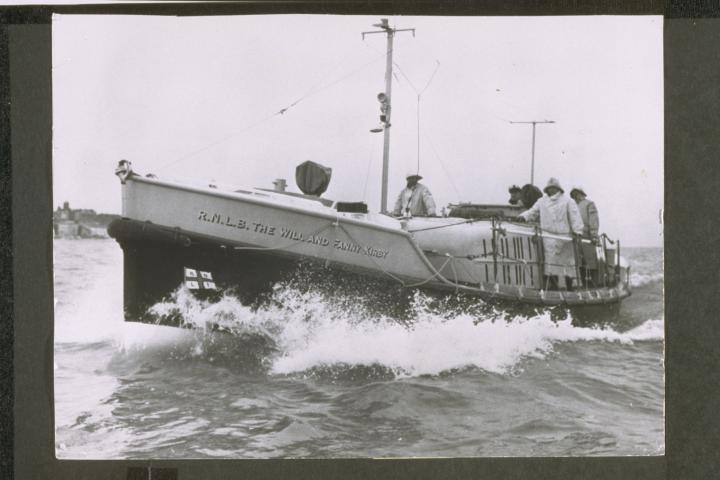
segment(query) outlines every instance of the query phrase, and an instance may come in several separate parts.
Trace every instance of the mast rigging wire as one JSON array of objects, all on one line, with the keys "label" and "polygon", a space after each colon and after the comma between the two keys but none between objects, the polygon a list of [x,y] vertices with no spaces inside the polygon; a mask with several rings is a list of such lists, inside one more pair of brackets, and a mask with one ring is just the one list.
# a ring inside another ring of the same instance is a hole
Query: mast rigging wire
[{"label": "mast rigging wire", "polygon": [[[402,76],[406,79],[408,83],[415,92],[417,96],[417,134],[418,138],[417,143],[417,168],[416,173],[419,173],[420,165],[420,97],[429,86],[434,78],[439,68],[440,64],[439,60],[436,59],[436,66],[426,84],[421,90],[418,90],[399,64],[393,59],[393,63]],[[458,198],[460,198],[460,193],[452,178],[434,146],[430,138],[426,132],[425,136],[436,158],[440,164],[454,191]],[[368,48],[378,51],[369,45]]]},{"label": "mast rigging wire", "polygon": [[[283,115],[291,108],[297,105],[304,100],[313,96],[320,92],[329,88],[356,74],[385,56],[385,53],[381,56],[377,57],[345,75],[320,88],[313,87],[305,94],[290,104],[274,113],[264,117],[257,122],[253,123],[242,129],[227,135],[217,140],[168,163],[159,167],[158,170],[162,170],[167,168],[196,155],[231,138],[241,134],[258,126],[266,122],[279,115]],[[321,80],[316,86],[323,82]]]},{"label": "mast rigging wire", "polygon": [[[374,158],[372,155],[368,155],[368,165],[366,173],[365,181],[363,189],[363,198],[367,198],[367,188],[371,170],[371,168],[374,162],[373,163]],[[372,151],[372,149],[369,150]]]},{"label": "mast rigging wire", "polygon": [[436,59],[436,66],[428,81],[425,86],[417,95],[417,110],[416,108],[417,116],[417,174],[420,170],[420,122],[420,104],[421,96],[424,92],[429,86],[433,79],[441,63]]},{"label": "mast rigging wire", "polygon": [[452,178],[448,171],[434,146],[430,137],[426,134],[425,136],[428,141],[435,156],[441,166],[458,198],[461,198],[459,191]]},{"label": "mast rigging wire", "polygon": [[420,133],[421,129],[420,114],[420,103],[421,97],[424,92],[429,86],[434,78],[439,68],[440,64],[439,60],[436,59],[436,65],[430,77],[423,88],[419,90],[410,79],[396,60],[393,60],[393,64],[400,73],[407,81],[410,86],[415,92],[417,96],[416,118],[417,122],[417,158],[416,173],[420,173]]},{"label": "mast rigging wire", "polygon": [[[279,110],[276,114],[283,114],[289,109],[295,106],[307,98],[309,98],[326,89],[342,81],[359,72],[370,65],[376,62],[380,59],[384,57],[384,53],[382,56],[377,57],[370,61],[364,64],[360,67],[322,87],[317,89],[313,91],[314,87],[310,89],[307,93],[286,107]],[[316,85],[322,84],[322,81],[317,83]]]},{"label": "mast rigging wire", "polygon": [[[417,171],[419,174],[420,164],[420,97],[429,86],[437,72],[441,63],[436,58],[436,66],[428,81],[421,91],[417,88],[406,74],[395,58],[393,64],[415,92],[417,96],[417,133],[418,137],[417,158]],[[450,184],[458,198],[460,198],[460,193],[453,179],[439,155],[427,132],[422,132],[428,142],[435,157],[440,164]],[[490,114],[500,121],[506,121],[494,114]],[[368,45],[368,47],[377,52],[378,50]]]}]

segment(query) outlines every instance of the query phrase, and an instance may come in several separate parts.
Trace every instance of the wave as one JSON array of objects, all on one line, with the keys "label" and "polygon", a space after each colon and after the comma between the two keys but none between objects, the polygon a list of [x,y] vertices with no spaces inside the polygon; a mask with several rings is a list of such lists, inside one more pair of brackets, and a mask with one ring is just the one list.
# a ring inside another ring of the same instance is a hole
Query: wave
[{"label": "wave", "polygon": [[571,316],[558,321],[548,311],[526,316],[518,315],[503,319],[501,313],[492,314],[449,308],[434,302],[432,298],[421,292],[414,293],[409,317],[401,319],[369,311],[359,307],[348,310],[348,299],[315,291],[300,290],[286,285],[276,289],[271,302],[259,308],[245,306],[234,296],[226,294],[215,302],[197,299],[183,287],[179,288],[170,300],[155,305],[151,310],[154,315],[180,315],[188,326],[205,331],[223,330],[257,343],[260,338],[267,348],[255,349],[264,356],[257,360],[265,365],[269,374],[280,375],[325,371],[337,367],[360,370],[378,366],[396,377],[435,375],[468,368],[475,368],[498,374],[512,374],[524,359],[545,357],[553,352],[556,344],[568,342],[613,342],[632,345],[635,341],[662,341],[664,334],[662,320],[651,320],[629,331],[619,332],[609,327],[583,327],[575,325]]},{"label": "wave", "polygon": [[[624,343],[662,341],[664,337],[663,320],[650,320],[627,332],[622,326],[581,326],[579,321],[570,317],[559,320],[548,312],[514,312],[499,310],[476,300],[456,305],[416,291],[406,306],[397,291],[373,285],[366,281],[350,283],[323,276],[301,277],[287,283],[277,285],[269,301],[261,306],[244,304],[230,292],[213,301],[199,300],[185,288],[179,288],[169,300],[155,305],[151,310],[157,316],[179,314],[195,331],[125,322],[123,318],[122,291],[122,262],[98,248],[91,261],[86,263],[84,276],[64,274],[63,268],[56,269],[56,307],[55,340],[66,348],[100,342],[124,351],[154,347],[184,350],[187,345],[189,356],[216,355],[219,342],[201,332],[220,329],[230,332],[235,340],[226,343],[223,349],[248,351],[258,356],[255,362],[273,374],[290,374],[343,366],[358,371],[365,369],[373,376],[383,369],[393,375],[432,375],[457,369],[476,368],[503,374],[513,372],[523,359],[548,356],[556,345],[565,342],[599,341]],[[663,273],[632,273],[631,282],[635,287],[663,281]],[[74,288],[71,295],[64,286],[69,279],[82,279],[82,288]]]},{"label": "wave", "polygon": [[624,333],[624,335],[634,342],[638,342],[663,341],[665,337],[664,330],[664,321],[659,319],[651,319],[632,329]]},{"label": "wave", "polygon": [[631,272],[630,278],[630,282],[632,287],[640,287],[664,281],[664,274],[662,273],[647,274],[637,273]]}]

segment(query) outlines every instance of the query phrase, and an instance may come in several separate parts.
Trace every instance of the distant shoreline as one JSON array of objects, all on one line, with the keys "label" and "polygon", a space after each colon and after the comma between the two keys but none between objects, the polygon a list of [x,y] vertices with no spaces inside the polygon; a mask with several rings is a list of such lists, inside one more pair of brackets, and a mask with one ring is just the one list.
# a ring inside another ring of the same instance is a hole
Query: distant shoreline
[{"label": "distant shoreline", "polygon": [[62,207],[58,206],[53,213],[53,228],[54,238],[109,238],[107,231],[108,225],[114,220],[121,217],[119,215],[102,213],[98,213],[91,209],[74,209],[70,208],[69,202],[65,201]]}]

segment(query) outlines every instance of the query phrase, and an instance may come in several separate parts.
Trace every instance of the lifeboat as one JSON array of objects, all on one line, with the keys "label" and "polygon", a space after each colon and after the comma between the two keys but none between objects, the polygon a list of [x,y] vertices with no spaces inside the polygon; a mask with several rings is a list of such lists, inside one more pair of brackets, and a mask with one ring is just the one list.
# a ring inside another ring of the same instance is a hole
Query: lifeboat
[{"label": "lifeboat", "polygon": [[[544,232],[536,225],[514,222],[518,207],[495,205],[452,206],[449,214],[458,216],[396,218],[380,213],[371,213],[363,202],[334,202],[317,195],[258,188],[221,188],[216,185],[189,184],[135,173],[130,162],[122,160],[115,171],[122,184],[122,217],[109,224],[108,232],[123,249],[125,319],[145,322],[147,309],[188,283],[187,271],[207,272],[214,290],[232,290],[249,297],[259,295],[305,262],[345,274],[380,278],[404,288],[444,292],[459,292],[483,299],[546,306],[579,306],[617,303],[630,295],[629,267],[620,254],[620,245],[604,236],[597,246],[586,240]],[[551,289],[544,271],[543,242],[549,239],[572,242],[576,257],[572,276],[582,280],[571,290]],[[313,180],[315,192],[325,189]]]}]

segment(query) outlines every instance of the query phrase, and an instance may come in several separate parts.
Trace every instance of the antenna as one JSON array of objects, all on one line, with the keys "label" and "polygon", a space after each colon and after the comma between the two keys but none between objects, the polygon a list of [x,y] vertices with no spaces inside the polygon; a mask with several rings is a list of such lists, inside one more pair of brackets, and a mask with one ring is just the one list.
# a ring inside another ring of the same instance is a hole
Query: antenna
[{"label": "antenna", "polygon": [[381,104],[381,120],[384,125],[383,131],[384,133],[383,158],[381,200],[381,213],[387,213],[388,168],[389,162],[390,133],[391,119],[392,61],[393,43],[393,39],[396,32],[411,31],[415,35],[415,28],[403,29],[397,29],[389,27],[388,18],[383,18],[379,24],[372,25],[381,29],[377,31],[362,32],[362,39],[364,40],[366,35],[382,33],[386,33],[387,37],[386,70],[385,78],[386,84],[386,90],[377,96]]},{"label": "antenna", "polygon": [[416,173],[419,174],[420,168],[420,103],[421,97],[424,92],[429,86],[433,79],[440,65],[440,62],[436,60],[436,66],[433,72],[425,86],[420,92],[416,92],[417,94],[417,166]]},{"label": "antenna", "polygon": [[531,173],[530,184],[534,184],[534,168],[535,160],[534,162],[535,152],[536,124],[553,124],[557,122],[550,120],[543,120],[541,121],[535,120],[531,121],[511,121],[508,123],[515,124],[532,124],[532,142],[531,165]]}]

